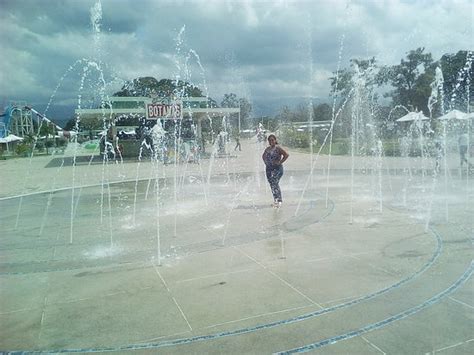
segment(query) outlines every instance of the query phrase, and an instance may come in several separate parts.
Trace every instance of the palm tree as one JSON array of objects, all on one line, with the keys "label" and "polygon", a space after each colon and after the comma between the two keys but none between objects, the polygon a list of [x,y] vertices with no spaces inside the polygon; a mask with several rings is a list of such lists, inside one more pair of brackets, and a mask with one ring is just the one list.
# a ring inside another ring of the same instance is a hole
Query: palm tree
[{"label": "palm tree", "polygon": [[55,129],[54,125],[47,123],[43,124],[42,124],[40,128],[40,136],[44,136],[43,135],[46,137],[45,143],[46,151],[47,155],[49,155],[49,148],[53,146],[52,142],[49,141],[49,137],[51,134],[54,138],[56,131],[55,133]]}]

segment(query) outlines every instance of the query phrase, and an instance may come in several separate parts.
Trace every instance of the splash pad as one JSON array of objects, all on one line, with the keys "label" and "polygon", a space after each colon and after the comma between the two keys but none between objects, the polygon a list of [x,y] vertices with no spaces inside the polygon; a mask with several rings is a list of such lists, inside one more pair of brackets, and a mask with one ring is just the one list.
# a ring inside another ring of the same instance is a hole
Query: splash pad
[{"label": "splash pad", "polygon": [[[129,160],[97,154],[85,155],[77,141],[70,144],[64,156],[4,162],[0,203],[1,246],[2,320],[1,350],[14,352],[123,352],[144,350],[168,353],[298,353],[317,349],[338,353],[418,353],[451,349],[468,352],[472,335],[472,177],[454,163],[453,150],[448,148],[448,123],[442,127],[438,156],[432,154],[429,144],[432,133],[418,121],[409,124],[401,157],[387,157],[382,142],[383,134],[374,123],[366,86],[371,72],[357,69],[347,100],[339,104],[351,108],[346,122],[352,132],[346,156],[332,156],[333,129],[342,119],[334,101],[332,117],[319,152],[311,145],[308,154],[291,150],[282,182],[284,205],[279,211],[270,208],[271,196],[264,177],[260,157],[264,145],[258,139],[242,140],[243,153],[229,154],[225,118],[208,159],[182,164],[176,157],[170,165],[154,156]],[[195,50],[183,51],[184,28],[178,33],[175,80],[190,78],[189,59],[197,60],[207,101],[208,89],[199,56]],[[104,83],[104,64],[98,56],[76,62],[68,72],[83,64],[77,110],[83,110],[82,91],[89,75],[97,73],[99,83]],[[100,0],[91,11],[96,54],[100,52],[100,25],[102,13]],[[98,85],[99,104],[109,103],[104,86]],[[179,133],[175,123],[173,147],[178,151]],[[441,76],[437,76],[434,89],[440,86]],[[310,114],[311,140],[314,121]],[[156,106],[157,117],[164,113]],[[110,122],[103,118],[104,130]],[[421,154],[412,156],[414,148]],[[321,153],[328,146],[328,155]]]},{"label": "splash pad", "polygon": [[[372,184],[374,174],[367,170],[357,170],[353,177],[355,194],[351,197],[351,171],[345,168],[348,159],[334,157],[334,170],[330,185],[331,194],[327,207],[324,194],[326,177],[323,170],[314,170],[313,183],[304,193],[299,212],[295,215],[307,177],[306,155],[295,153],[282,181],[285,205],[279,210],[270,208],[271,194],[250,169],[252,163],[238,157],[232,162],[235,173],[215,172],[209,184],[202,184],[195,165],[181,181],[176,212],[174,206],[173,167],[161,167],[162,175],[127,179],[126,172],[120,180],[109,183],[105,207],[100,207],[101,184],[77,184],[73,242],[69,237],[71,187],[58,176],[56,190],[24,194],[20,222],[16,229],[14,223],[19,197],[1,199],[4,234],[2,276],[5,289],[3,317],[16,324],[29,324],[35,331],[8,333],[8,349],[59,351],[99,351],[167,348],[163,351],[209,351],[218,345],[232,352],[239,350],[282,351],[309,345],[317,347],[327,346],[323,339],[331,339],[332,347],[356,346],[364,349],[367,345],[360,338],[336,345],[341,340],[352,338],[349,333],[355,329],[364,334],[402,320],[405,314],[446,302],[454,294],[462,301],[467,294],[456,290],[463,289],[470,268],[470,241],[464,216],[466,204],[464,182],[454,180],[449,196],[451,223],[457,223],[456,229],[444,223],[444,195],[431,200],[421,184],[422,176],[413,173],[407,201],[399,196],[405,184],[404,160],[394,161],[384,173],[384,209],[380,212],[377,191]],[[82,183],[101,173],[102,165],[77,165],[78,181]],[[278,335],[282,332],[309,332],[300,340]],[[429,203],[433,224],[425,228]],[[137,195],[135,225],[132,218],[135,190]],[[148,175],[153,162],[140,166]],[[156,181],[159,181],[160,201],[156,201]],[[265,339],[255,348],[252,337]],[[134,174],[137,163],[125,163]],[[178,220],[176,237],[174,233],[175,212]],[[253,149],[249,141],[243,149]],[[97,333],[95,324],[100,324],[101,332]],[[62,167],[64,174],[73,167]],[[203,188],[207,189],[207,205]]]}]

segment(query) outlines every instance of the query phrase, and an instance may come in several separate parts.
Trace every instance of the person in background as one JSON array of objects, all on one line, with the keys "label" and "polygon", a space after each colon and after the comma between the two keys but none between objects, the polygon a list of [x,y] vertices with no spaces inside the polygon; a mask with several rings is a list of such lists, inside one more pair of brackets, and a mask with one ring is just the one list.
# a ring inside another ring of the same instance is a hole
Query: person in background
[{"label": "person in background", "polygon": [[236,147],[235,145],[234,152],[238,147],[240,152],[241,150],[240,136],[238,134],[235,138],[236,142]]},{"label": "person in background", "polygon": [[458,139],[459,150],[460,156],[460,164],[462,169],[464,162],[468,165],[469,165],[468,160],[466,156],[468,149],[468,135],[465,133],[461,133]]},{"label": "person in background", "polygon": [[274,200],[273,207],[277,208],[281,207],[282,201],[282,197],[281,190],[279,184],[280,179],[283,175],[283,163],[288,159],[289,155],[284,149],[279,146],[275,135],[271,134],[268,137],[268,141],[269,145],[263,153],[262,158],[266,166],[266,174],[268,182],[269,182]]}]

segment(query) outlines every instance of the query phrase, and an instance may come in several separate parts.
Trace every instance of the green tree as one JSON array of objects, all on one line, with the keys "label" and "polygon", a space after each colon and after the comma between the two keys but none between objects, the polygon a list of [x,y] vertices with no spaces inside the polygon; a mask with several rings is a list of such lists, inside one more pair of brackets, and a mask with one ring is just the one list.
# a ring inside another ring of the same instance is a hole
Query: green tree
[{"label": "green tree", "polygon": [[[221,102],[221,107],[228,108],[240,108],[241,129],[248,127],[248,123],[252,109],[250,102],[245,98],[238,98],[236,94],[232,93],[228,93],[230,94],[225,94]],[[231,124],[234,131],[238,130],[238,114],[231,114]]]},{"label": "green tree", "polygon": [[451,109],[456,109],[466,111],[467,103],[469,97],[469,102],[474,102],[474,85],[468,85],[468,80],[474,80],[474,54],[470,51],[461,50],[454,54],[444,54],[439,61],[439,65],[442,71],[444,80],[443,86],[444,100],[444,107],[446,110]]},{"label": "green tree", "polygon": [[428,103],[428,99],[431,94],[431,84],[435,77],[435,69],[436,65],[433,61],[431,53],[424,53],[424,48],[419,48],[408,52],[406,58],[401,60],[400,64],[387,68],[385,78],[395,89],[384,96],[391,97],[393,106],[398,105],[402,105],[411,110],[422,110],[425,115],[429,115]]},{"label": "green tree", "polygon": [[33,151],[35,144],[36,146],[37,137],[31,133],[26,134],[28,135],[23,136],[23,141],[19,144],[16,146],[15,151],[18,155],[25,156],[29,155]]},{"label": "green tree", "polygon": [[67,121],[65,125],[64,130],[69,131],[71,131],[75,129],[76,123],[76,117],[72,117]]},{"label": "green tree", "polygon": [[49,150],[52,146],[50,143],[50,137],[52,136],[54,141],[54,137],[56,134],[56,130],[54,125],[48,122],[42,122],[41,124],[39,134],[41,136],[45,136],[45,141],[46,153],[49,154]]},{"label": "green tree", "polygon": [[250,125],[250,118],[252,110],[252,106],[250,102],[245,98],[241,98],[239,99],[239,103],[241,122],[241,129],[246,129],[251,126]]},{"label": "green tree", "polygon": [[295,121],[295,115],[287,105],[286,105],[282,107],[281,107],[279,111],[275,116],[275,120],[280,127],[286,123],[287,123]]},{"label": "green tree", "polygon": [[309,119],[309,108],[308,104],[301,103],[296,106],[296,107],[293,113],[293,118],[292,116],[293,121],[298,122],[307,122]]},{"label": "green tree", "polygon": [[201,90],[197,87],[187,82],[179,80],[177,81],[169,79],[162,79],[158,81],[155,77],[141,77],[127,82],[123,86],[120,91],[114,93],[114,96],[137,96],[152,97],[150,96],[167,97],[175,96],[182,97],[200,97],[203,95]]},{"label": "green tree", "polygon": [[239,104],[238,99],[236,94],[232,93],[228,94],[224,94],[224,96],[221,102],[221,107],[230,108],[234,108],[238,107]]},{"label": "green tree", "polygon": [[355,128],[359,135],[366,130],[353,127],[351,118],[354,114],[361,119],[357,121],[362,127],[368,127],[367,124],[373,125],[372,118],[378,107],[378,87],[384,83],[387,71],[386,68],[378,66],[375,57],[367,59],[358,59],[354,58],[350,60],[350,67],[339,71],[339,73],[331,78],[331,94],[336,101],[336,105],[332,107],[328,110],[327,106],[320,107],[320,111],[314,115],[324,117],[329,120],[338,113],[338,117],[333,132],[333,138],[345,138],[349,136]]},{"label": "green tree", "polygon": [[85,116],[80,118],[79,127],[81,131],[87,131],[89,132],[89,136],[92,140],[94,130],[99,130],[103,129],[104,125],[103,120],[94,116],[93,117],[87,116]]},{"label": "green tree", "polygon": [[322,121],[331,120],[332,118],[332,108],[329,104],[325,103],[323,103],[318,105],[313,108],[313,117],[314,121]]},{"label": "green tree", "polygon": [[352,89],[354,88],[356,75],[364,78],[364,86],[371,89],[371,91],[378,85],[382,84],[384,80],[385,69],[377,66],[375,57],[368,59],[360,59],[354,58],[350,59],[350,67],[339,71],[339,73],[333,72],[334,76],[330,78],[331,84],[331,95],[339,97],[343,100],[347,98]]}]

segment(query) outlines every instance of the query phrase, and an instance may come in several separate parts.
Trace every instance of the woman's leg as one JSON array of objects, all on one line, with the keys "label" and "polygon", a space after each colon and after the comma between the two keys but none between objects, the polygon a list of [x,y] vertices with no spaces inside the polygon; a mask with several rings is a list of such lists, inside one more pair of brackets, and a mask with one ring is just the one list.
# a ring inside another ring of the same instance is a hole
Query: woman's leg
[{"label": "woman's leg", "polygon": [[277,198],[275,186],[275,169],[269,168],[266,169],[266,174],[267,180],[270,186],[274,201],[276,201]]},{"label": "woman's leg", "polygon": [[279,181],[281,178],[283,174],[283,168],[282,166],[278,166],[278,167],[270,169],[266,169],[266,171],[267,179],[270,185],[273,197],[275,201],[280,202],[282,201],[281,190],[279,186]]},{"label": "woman's leg", "polygon": [[275,184],[275,198],[278,202],[282,202],[282,198],[281,191],[279,184],[279,182],[281,178],[283,175],[283,166],[281,165],[276,169],[275,170],[274,178]]}]

